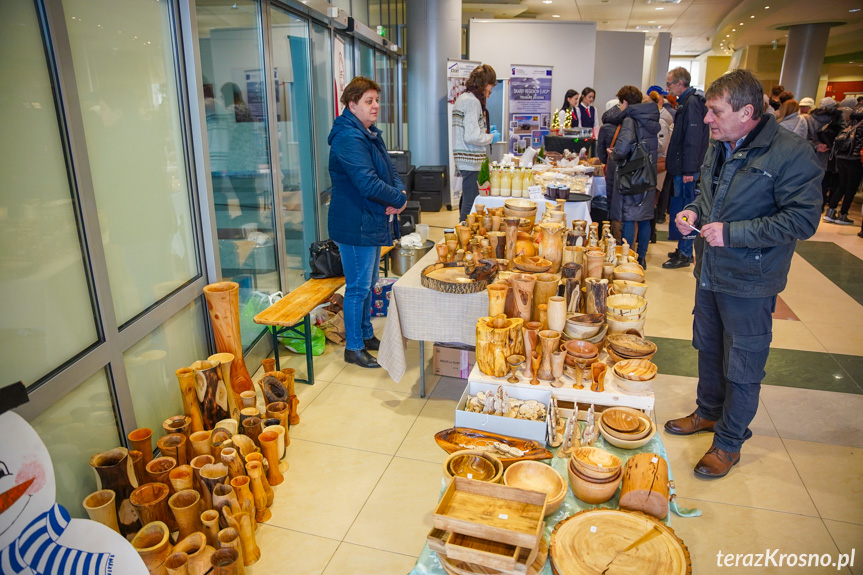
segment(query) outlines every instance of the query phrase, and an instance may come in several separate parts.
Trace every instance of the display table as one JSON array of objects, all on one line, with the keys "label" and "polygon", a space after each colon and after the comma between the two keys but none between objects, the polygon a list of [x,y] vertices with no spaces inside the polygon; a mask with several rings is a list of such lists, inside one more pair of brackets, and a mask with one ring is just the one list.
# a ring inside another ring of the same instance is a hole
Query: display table
[{"label": "display table", "polygon": [[[590,202],[584,201],[582,202],[567,202],[564,207],[564,211],[566,215],[567,223],[570,227],[573,220],[585,220],[589,225],[592,221],[590,217]],[[483,205],[487,208],[492,208],[503,207],[506,200],[510,199],[509,197],[493,196],[477,196],[471,208],[471,212],[475,212],[477,203]],[[537,202],[536,222],[540,222],[546,207],[545,201]],[[547,201],[554,203],[552,199]]]},{"label": "display table", "polygon": [[543,146],[547,152],[552,152],[563,153],[567,148],[570,152],[578,154],[582,149],[587,149],[587,154],[589,158],[595,156],[595,148],[596,140],[590,137],[562,136],[546,135],[543,140]]}]

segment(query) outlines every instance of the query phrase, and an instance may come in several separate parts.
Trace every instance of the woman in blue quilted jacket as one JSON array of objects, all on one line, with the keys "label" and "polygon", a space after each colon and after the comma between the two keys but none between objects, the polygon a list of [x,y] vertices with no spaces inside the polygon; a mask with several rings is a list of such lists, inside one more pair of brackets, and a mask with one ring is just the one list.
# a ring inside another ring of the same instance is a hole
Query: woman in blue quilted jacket
[{"label": "woman in blue quilted jacket", "polygon": [[399,237],[397,215],[403,211],[407,202],[406,192],[386,149],[381,130],[374,125],[378,115],[380,87],[373,80],[357,76],[345,87],[341,99],[345,109],[335,121],[328,138],[330,147],[329,166],[332,188],[328,222],[330,238],[336,242],[340,250],[346,282],[346,288],[343,307],[346,332],[345,362],[368,368],[381,367],[368,350],[379,350],[379,340],[375,337],[371,321],[372,290],[378,278],[381,246],[390,246]]}]

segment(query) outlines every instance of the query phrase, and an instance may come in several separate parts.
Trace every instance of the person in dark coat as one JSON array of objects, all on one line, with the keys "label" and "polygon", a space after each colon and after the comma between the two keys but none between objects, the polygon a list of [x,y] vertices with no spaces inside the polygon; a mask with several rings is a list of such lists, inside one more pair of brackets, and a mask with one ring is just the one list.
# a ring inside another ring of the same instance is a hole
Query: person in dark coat
[{"label": "person in dark coat", "polygon": [[578,105],[575,110],[575,118],[572,127],[593,128],[596,122],[596,111],[593,105],[595,97],[595,90],[589,87],[585,87],[581,94]]},{"label": "person in dark coat", "polygon": [[811,135],[810,140],[816,152],[816,157],[820,166],[824,171],[824,176],[822,182],[822,211],[827,204],[830,192],[835,188],[837,183],[836,164],[835,158],[831,159],[830,151],[837,136],[846,126],[843,114],[838,108],[837,102],[833,98],[827,97],[820,100],[820,106],[809,114],[810,130]]},{"label": "person in dark coat", "polygon": [[[832,156],[835,156],[838,179],[835,189],[831,191],[828,201],[828,209],[822,221],[844,225],[853,225],[853,221],[848,216],[854,197],[863,177],[863,158],[860,153],[863,149],[863,104],[859,104],[852,109],[850,117],[850,125],[853,130],[853,143],[849,149],[844,151],[836,150],[835,142]],[[839,204],[840,198],[842,201],[841,208]]]},{"label": "person in dark coat", "polygon": [[[620,101],[616,98],[606,104],[606,111],[602,117],[602,125],[599,130],[597,141],[597,156],[605,165],[606,197],[606,219],[610,219],[610,208],[614,195],[614,176],[616,165],[610,153],[614,140],[614,136],[623,121],[623,110],[620,105]],[[621,234],[621,221],[612,219],[612,233],[616,240],[620,242]]]},{"label": "person in dark coat", "polygon": [[381,367],[367,350],[378,350],[380,341],[375,337],[370,317],[372,290],[378,277],[381,246],[390,246],[399,235],[396,215],[404,210],[407,202],[406,192],[386,149],[381,130],[374,125],[378,115],[380,86],[368,78],[356,77],[345,87],[341,99],[345,109],[335,121],[328,138],[330,147],[329,168],[332,184],[332,193],[328,217],[329,235],[338,245],[345,275],[346,287],[343,308],[346,333],[345,362],[369,368]]},{"label": "person in dark coat", "polygon": [[[643,94],[635,86],[623,86],[617,94],[623,113],[621,128],[610,155],[616,163],[624,162],[640,142],[646,146],[652,158],[654,171],[656,166],[658,152],[659,110],[656,104],[648,98],[643,102]],[[641,194],[623,195],[618,181],[616,177],[613,198],[610,208],[611,219],[623,221],[622,235],[631,246],[638,244],[636,250],[640,265],[646,267],[646,258],[650,237],[650,222],[654,214],[654,203],[656,190],[652,188]],[[639,229],[636,242],[636,224]]]},{"label": "person in dark coat", "polygon": [[[672,134],[666,156],[666,164],[667,178],[672,177],[673,195],[669,202],[669,216],[673,220],[682,207],[695,199],[698,175],[708,146],[708,129],[703,120],[707,112],[704,97],[690,86],[691,74],[685,68],[679,67],[670,71],[667,75],[667,90],[678,99]],[[678,241],[678,248],[669,255],[670,259],[662,264],[663,268],[671,269],[687,267],[692,263],[694,233],[683,237],[675,226],[669,226],[669,239]]]}]

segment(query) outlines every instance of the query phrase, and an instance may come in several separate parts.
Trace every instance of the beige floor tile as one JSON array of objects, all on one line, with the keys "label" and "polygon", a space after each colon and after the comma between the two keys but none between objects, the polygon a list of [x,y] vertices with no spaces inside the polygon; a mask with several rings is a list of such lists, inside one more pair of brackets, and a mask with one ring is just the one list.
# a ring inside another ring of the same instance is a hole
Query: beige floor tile
[{"label": "beige floor tile", "polygon": [[[343,359],[344,347],[328,342],[322,355],[313,357],[315,373],[315,381],[332,381],[346,365]],[[306,356],[288,351],[282,346],[280,350],[280,364],[281,368],[289,367],[295,369],[297,378],[307,379]],[[258,378],[253,380],[257,382]]]},{"label": "beige floor tile", "polygon": [[417,558],[409,556],[351,544],[342,542],[324,571],[324,575],[403,575],[412,570]]},{"label": "beige floor tile", "polygon": [[823,518],[859,524],[863,524],[863,486],[860,482],[860,478],[863,473],[863,449],[793,440],[784,440],[785,445],[798,472],[818,511]]},{"label": "beige floor tile", "polygon": [[299,383],[295,383],[295,388],[299,401],[297,412],[301,415],[331,382],[321,380],[316,380],[315,384],[311,385]]},{"label": "beige floor tile", "polygon": [[822,341],[818,340],[809,328],[809,324],[801,321],[783,320],[773,320],[773,339],[771,343],[771,348],[788,349],[802,351],[827,352],[828,350]]},{"label": "beige floor tile", "polygon": [[255,533],[256,542],[261,550],[261,559],[253,565],[245,568],[246,575],[269,575],[277,573],[291,573],[312,575],[322,574],[339,546],[339,541],[307,534],[266,524],[259,524],[258,529]]},{"label": "beige floor tile", "polygon": [[[824,348],[831,353],[861,356],[863,353],[863,337],[859,329],[849,329],[848,324],[836,322],[834,317],[834,322],[805,322],[807,328]],[[825,319],[830,319],[825,316]]]},{"label": "beige floor tile", "polygon": [[459,214],[455,206],[454,206],[452,211],[447,210],[445,206],[440,212],[422,212],[420,219],[421,223],[428,224],[429,226],[449,228],[455,226],[458,222],[458,216]]},{"label": "beige floor tile", "polygon": [[687,498],[813,516],[817,516],[816,509],[780,438],[755,435],[743,446],[740,463],[734,467],[726,477],[719,479],[703,479],[694,474],[693,467],[710,447],[712,442],[712,434],[681,437],[661,431],[661,438],[666,448],[679,496]]},{"label": "beige floor tile", "polygon": [[454,412],[466,384],[466,380],[450,378],[442,378],[408,433],[396,454],[401,457],[426,461],[442,464],[448,455],[444,450],[439,447],[434,439],[434,435],[438,432],[453,426]]},{"label": "beige floor tile", "polygon": [[302,439],[344,447],[364,450],[391,455],[395,454],[427,400],[415,396],[379,389],[374,389],[334,383],[324,389],[315,401],[303,412],[301,424],[292,430],[292,438]]},{"label": "beige floor tile", "polygon": [[824,520],[825,525],[839,549],[840,553],[846,554],[850,556],[853,550],[854,556],[854,566],[849,568],[853,575],[863,575],[863,526],[829,520]]},{"label": "beige floor tile", "polygon": [[835,558],[838,550],[824,524],[819,518],[716,503],[681,499],[680,504],[686,507],[696,507],[702,510],[702,516],[697,518],[686,518],[672,517],[671,526],[688,547],[691,556],[693,572],[700,575],[730,573],[744,573],[786,575],[790,573],[837,573],[837,570],[779,567],[743,567],[743,556],[739,567],[717,567],[717,554],[761,554],[768,550],[778,549],[777,560],[779,554],[797,554],[806,553],[829,554]]},{"label": "beige floor tile", "polygon": [[[667,420],[687,416],[696,409],[696,398],[697,378],[661,374],[657,376],[654,393],[656,401],[655,414],[656,420],[661,429]],[[763,402],[762,402],[750,427],[754,435],[779,437],[779,435]],[[661,430],[662,435],[665,442],[665,432]]]},{"label": "beige floor tile", "polygon": [[[399,392],[419,396],[420,390],[419,347],[406,348],[406,359],[407,369],[399,382],[395,382],[384,369],[369,369],[349,364],[342,370],[334,380],[334,383]],[[425,361],[425,390],[427,395],[432,392],[440,377],[433,374],[432,363],[433,357],[426,346]]]},{"label": "beige floor tile", "polygon": [[[829,391],[803,389],[775,386],[762,386],[761,398],[780,436],[784,439],[792,439],[812,442],[863,448],[863,418],[859,417],[863,409],[863,396]],[[812,417],[812,414],[830,414],[824,417]]]},{"label": "beige floor tile", "polygon": [[346,542],[416,557],[424,547],[426,535],[432,526],[432,513],[440,494],[442,472],[440,464],[405,459],[396,457],[392,461],[345,538]]},{"label": "beige floor tile", "polygon": [[289,464],[289,469],[284,472],[285,481],[275,488],[275,499],[271,509],[273,516],[269,524],[306,533],[339,540],[343,538],[390,462],[389,456],[306,441],[293,437],[282,465]]}]

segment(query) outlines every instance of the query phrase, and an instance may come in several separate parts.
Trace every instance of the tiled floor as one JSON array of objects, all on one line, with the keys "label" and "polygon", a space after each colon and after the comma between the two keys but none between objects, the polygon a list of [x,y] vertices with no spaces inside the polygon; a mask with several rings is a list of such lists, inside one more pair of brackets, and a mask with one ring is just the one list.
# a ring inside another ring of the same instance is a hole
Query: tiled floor
[{"label": "tiled floor", "polygon": [[[815,237],[799,246],[782,300],[795,319],[775,319],[773,345],[758,413],[751,427],[754,437],[744,446],[741,462],[725,479],[710,481],[697,478],[690,469],[710,444],[710,436],[678,437],[662,433],[682,506],[702,509],[701,518],[671,517],[671,525],[689,546],[695,573],[818,573],[823,571],[782,568],[723,569],[716,567],[716,553],[760,553],[777,547],[780,553],[856,554],[856,566],[850,570],[823,569],[824,573],[863,573],[863,372],[863,240],[855,236],[859,228],[822,224]],[[316,385],[297,384],[302,422],[291,430],[291,444],[282,465],[287,480],[278,487],[273,519],[257,532],[263,558],[246,572],[255,575],[274,573],[344,575],[407,574],[423,546],[441,486],[441,464],[446,454],[434,443],[433,433],[453,425],[453,411],[465,381],[428,375],[426,399],[418,397],[418,348],[412,341],[408,347],[408,372],[400,383],[393,382],[383,370],[364,370],[343,364],[342,349],[328,344],[325,354],[315,359]],[[693,409],[697,372],[696,355],[691,346],[691,313],[694,285],[690,270],[662,270],[660,265],[675,245],[664,240],[650,247],[648,262],[650,316],[646,329],[660,347],[655,359],[661,371],[656,387],[658,422],[688,413]],[[441,240],[444,228],[455,224],[456,212],[422,213],[422,222],[431,225],[430,239]],[[294,356],[285,363],[304,371],[304,359]],[[375,319],[376,330],[382,330],[384,319]],[[431,343],[425,354],[430,367]]]}]

